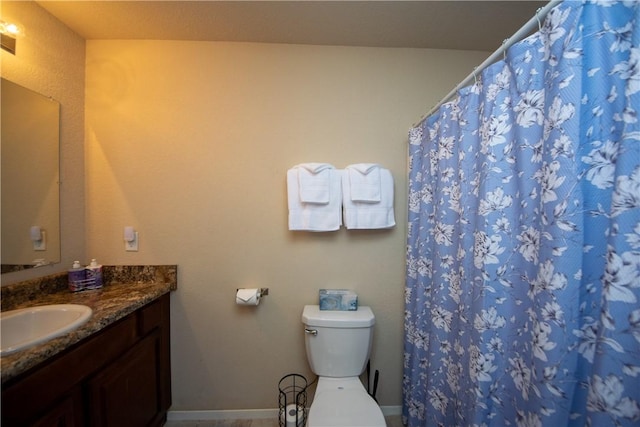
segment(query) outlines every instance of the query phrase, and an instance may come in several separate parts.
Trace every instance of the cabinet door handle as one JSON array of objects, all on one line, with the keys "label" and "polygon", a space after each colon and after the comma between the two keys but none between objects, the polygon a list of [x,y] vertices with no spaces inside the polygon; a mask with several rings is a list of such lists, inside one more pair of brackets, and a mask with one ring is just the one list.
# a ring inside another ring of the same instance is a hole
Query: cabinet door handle
[{"label": "cabinet door handle", "polygon": [[305,328],[305,333],[311,335],[316,336],[318,333],[319,332],[315,329],[313,329]]}]

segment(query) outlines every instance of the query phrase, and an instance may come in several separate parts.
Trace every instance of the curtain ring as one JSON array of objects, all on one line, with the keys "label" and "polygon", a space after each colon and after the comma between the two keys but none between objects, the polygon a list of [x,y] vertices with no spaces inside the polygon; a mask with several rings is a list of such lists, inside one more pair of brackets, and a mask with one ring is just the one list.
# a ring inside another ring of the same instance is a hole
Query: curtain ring
[{"label": "curtain ring", "polygon": [[473,75],[475,83],[476,86],[478,83],[477,75],[476,73],[478,66],[477,66],[473,68]]},{"label": "curtain ring", "polygon": [[542,8],[538,8],[536,11],[536,18],[538,22],[539,30],[540,31],[542,31],[542,27],[541,20],[539,14],[541,12]]},{"label": "curtain ring", "polygon": [[507,52],[507,48],[505,46],[509,40],[509,38],[505,39],[504,39],[502,43],[503,49],[503,60],[506,61]]}]

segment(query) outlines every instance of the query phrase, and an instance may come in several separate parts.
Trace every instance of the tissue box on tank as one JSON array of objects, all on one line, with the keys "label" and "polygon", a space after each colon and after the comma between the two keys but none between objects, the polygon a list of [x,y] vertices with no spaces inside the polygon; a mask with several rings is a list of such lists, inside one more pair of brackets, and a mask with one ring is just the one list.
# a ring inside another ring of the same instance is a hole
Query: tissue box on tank
[{"label": "tissue box on tank", "polygon": [[356,311],[358,307],[358,301],[357,294],[353,291],[342,289],[320,289],[319,294],[319,306],[320,310],[351,311]]}]

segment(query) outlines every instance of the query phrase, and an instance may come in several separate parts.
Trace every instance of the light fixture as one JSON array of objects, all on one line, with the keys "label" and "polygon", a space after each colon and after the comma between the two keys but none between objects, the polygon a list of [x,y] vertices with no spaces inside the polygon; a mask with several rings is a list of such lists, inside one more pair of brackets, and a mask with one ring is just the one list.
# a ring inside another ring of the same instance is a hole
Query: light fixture
[{"label": "light fixture", "polygon": [[16,24],[3,21],[0,21],[0,42],[1,48],[15,55],[16,51],[16,36],[20,33],[20,29]]}]

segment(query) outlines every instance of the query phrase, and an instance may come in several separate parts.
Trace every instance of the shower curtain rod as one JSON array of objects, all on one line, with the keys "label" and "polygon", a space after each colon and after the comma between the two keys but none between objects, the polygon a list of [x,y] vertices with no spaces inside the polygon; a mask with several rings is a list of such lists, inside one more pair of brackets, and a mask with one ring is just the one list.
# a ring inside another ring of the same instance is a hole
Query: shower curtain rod
[{"label": "shower curtain rod", "polygon": [[551,0],[548,4],[537,10],[535,15],[526,23],[513,35],[509,38],[504,40],[501,46],[483,62],[478,66],[462,81],[454,88],[432,108],[426,114],[421,117],[419,121],[411,127],[415,127],[419,125],[436,111],[441,106],[461,89],[472,81],[476,79],[478,73],[488,66],[495,62],[500,56],[504,54],[507,49],[520,40],[529,35],[536,26],[541,26],[543,20],[550,10],[563,0]]}]

